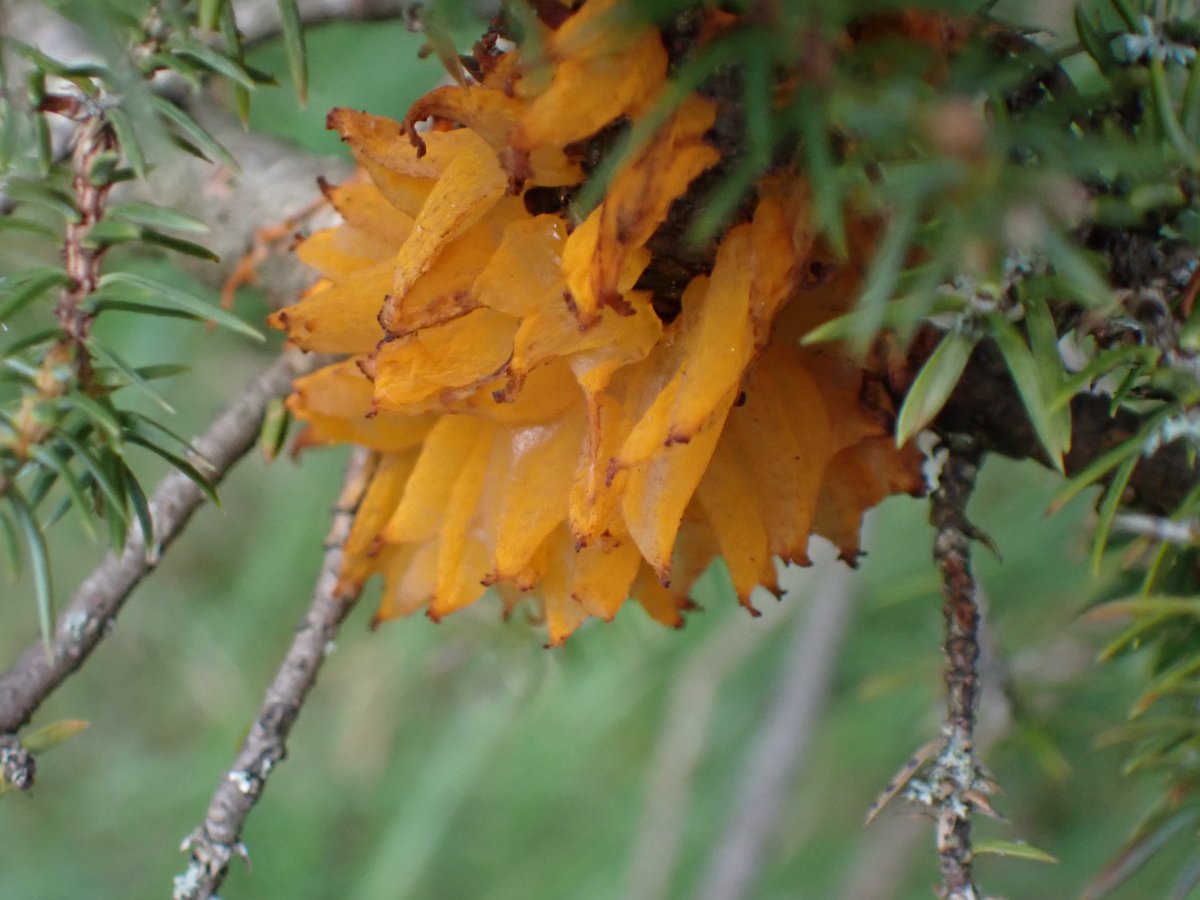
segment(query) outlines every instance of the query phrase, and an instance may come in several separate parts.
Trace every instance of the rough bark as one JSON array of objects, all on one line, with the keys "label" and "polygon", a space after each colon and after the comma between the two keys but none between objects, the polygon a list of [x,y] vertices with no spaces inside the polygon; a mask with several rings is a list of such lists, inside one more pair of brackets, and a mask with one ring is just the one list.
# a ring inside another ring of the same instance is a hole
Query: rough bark
[{"label": "rough bark", "polygon": [[975,483],[980,453],[975,441],[952,434],[948,439],[949,451],[942,468],[939,484],[930,499],[931,521],[936,530],[933,557],[943,579],[944,654],[947,709],[944,732],[945,742],[930,778],[937,821],[937,847],[943,879],[941,895],[946,900],[977,900],[979,895],[973,881],[973,852],[971,840],[971,811],[976,788],[975,729],[979,684],[979,614],[971,565],[971,544],[979,535],[965,517],[965,508]]}]

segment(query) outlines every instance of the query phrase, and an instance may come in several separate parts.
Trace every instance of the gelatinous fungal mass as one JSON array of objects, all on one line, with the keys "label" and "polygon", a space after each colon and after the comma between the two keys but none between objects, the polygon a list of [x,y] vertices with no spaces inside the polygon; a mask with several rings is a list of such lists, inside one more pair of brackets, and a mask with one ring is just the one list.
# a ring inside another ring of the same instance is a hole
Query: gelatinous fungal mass
[{"label": "gelatinous fungal mass", "polygon": [[[378,572],[387,584],[377,620],[424,610],[435,619],[471,604],[493,588],[508,610],[528,597],[544,617],[551,645],[560,643],[590,616],[610,620],[630,597],[661,623],[680,625],[694,580],[720,556],[744,605],[757,584],[775,590],[774,558],[806,563],[811,534],[825,535],[848,561],[858,555],[861,514],[888,494],[921,490],[916,451],[895,448],[890,433],[894,412],[866,369],[836,345],[800,346],[803,333],[849,308],[877,230],[871,221],[849,221],[850,254],[840,258],[814,237],[804,173],[782,166],[757,181],[731,222],[702,247],[687,239],[700,194],[722,168],[721,99],[710,91],[670,95],[667,46],[658,30],[618,28],[612,0],[588,0],[577,12],[543,17],[537,41],[503,52],[487,38],[475,50],[473,83],[438,88],[417,102],[403,123],[341,108],[328,117],[355,155],[361,174],[326,193],[343,223],[303,240],[297,254],[322,277],[297,304],[272,318],[295,346],[348,357],[298,382],[289,407],[306,426],[302,444],[356,443],[379,451],[381,460],[349,541],[342,579],[356,584]],[[571,202],[591,172],[628,134],[634,137],[594,208],[578,218]]]}]

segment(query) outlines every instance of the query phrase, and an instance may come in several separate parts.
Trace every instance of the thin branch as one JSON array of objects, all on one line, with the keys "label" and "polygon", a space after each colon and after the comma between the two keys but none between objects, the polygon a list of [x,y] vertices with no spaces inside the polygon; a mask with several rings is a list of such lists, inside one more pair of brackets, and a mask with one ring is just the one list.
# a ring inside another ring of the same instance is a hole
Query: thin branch
[{"label": "thin branch", "polygon": [[[366,22],[405,19],[413,30],[421,30],[422,1],[418,0],[298,0],[297,5],[301,22],[307,28],[343,21]],[[243,36],[243,44],[248,47],[278,36],[282,32],[277,0],[233,0],[239,29]],[[460,4],[468,13],[484,21],[498,14],[501,6],[499,0],[471,0]]]},{"label": "thin branch", "polygon": [[[894,896],[915,861],[917,848],[926,833],[920,822],[910,817],[894,817],[881,821],[875,821],[865,834],[864,845],[844,868],[847,875],[845,883],[835,894],[841,900],[885,900]],[[982,588],[976,583],[976,603],[981,612],[978,629],[980,650],[979,669],[981,675],[979,708],[975,733],[975,751],[978,758],[1011,731],[1015,714],[1012,696],[1014,688],[1010,662],[1001,655],[996,635],[987,618],[987,598]]]},{"label": "thin branch", "polygon": [[790,781],[804,758],[828,694],[837,657],[850,622],[852,571],[837,563],[829,567],[816,592],[807,615],[797,619],[775,698],[762,719],[763,725],[752,742],[737,795],[735,812],[717,846],[701,896],[705,900],[736,900],[751,896],[763,853],[777,821]]},{"label": "thin branch", "polygon": [[[668,895],[679,856],[693,785],[712,731],[718,696],[726,681],[793,613],[789,610],[782,609],[756,620],[741,615],[715,632],[673,677],[671,693],[662,719],[660,734],[645,779],[645,798],[633,845],[633,854],[623,895],[628,900],[661,900]],[[790,596],[809,580],[812,570],[792,569],[785,572],[783,585]]]},{"label": "thin branch", "polygon": [[[66,60],[73,64],[103,63],[90,38],[82,28],[35,0],[0,0],[0,35],[17,39],[38,49],[57,59]],[[71,153],[70,141],[76,130],[76,123],[62,116],[48,116],[45,120],[50,132],[51,158],[59,162]],[[7,54],[0,63],[6,67],[6,74],[10,84],[22,84],[31,66],[16,54]],[[0,215],[9,215],[15,206],[10,198],[0,189]]]},{"label": "thin branch", "polygon": [[1136,513],[1116,515],[1113,521],[1113,530],[1150,538],[1154,540],[1184,546],[1194,546],[1200,543],[1200,520],[1193,518],[1178,520]]},{"label": "thin branch", "polygon": [[[947,708],[941,737],[920,748],[891,781],[867,812],[867,825],[896,797],[902,797],[936,820],[936,843],[943,879],[939,895],[942,900],[979,900],[980,895],[973,882],[972,812],[996,816],[988,798],[999,789],[980,761],[975,742],[980,690],[982,602],[971,567],[971,542],[978,540],[991,547],[990,539],[967,520],[965,508],[973,491],[983,449],[974,435],[942,434],[942,446],[933,457],[941,466],[937,489],[930,495],[930,520],[936,529],[932,557],[942,575],[946,698]],[[997,681],[1005,680],[1002,666],[995,659],[990,663]]]},{"label": "thin branch", "polygon": [[333,512],[333,520],[313,600],[273,680],[232,768],[222,777],[212,797],[203,823],[183,842],[191,857],[187,870],[175,879],[174,900],[204,900],[213,896],[222,883],[233,855],[247,856],[240,838],[247,817],[261,795],[271,771],[286,757],[286,741],[343,619],[353,607],[358,595],[339,590],[338,584],[345,542],[349,534],[357,508],[369,482],[376,459],[370,452],[358,447],[350,459],[343,487]]},{"label": "thin branch", "polygon": [[[409,0],[299,0],[297,5],[301,22],[305,27],[313,27],[332,22],[351,21],[361,22],[396,19],[406,16],[414,4]],[[278,35],[281,31],[278,0],[235,0],[234,5],[236,19],[246,47],[255,45]]]},{"label": "thin branch", "polygon": [[[60,419],[46,416],[45,407],[72,390],[88,390],[92,373],[91,353],[86,343],[96,314],[83,309],[84,302],[97,290],[101,273],[101,263],[107,250],[105,246],[88,246],[87,239],[90,230],[104,218],[111,184],[93,184],[90,175],[95,159],[117,147],[115,134],[100,114],[92,114],[75,96],[55,95],[57,117],[70,121],[74,130],[69,138],[73,173],[72,189],[78,216],[67,223],[61,251],[68,279],[54,310],[59,332],[57,339],[42,358],[34,390],[25,393],[13,418],[14,432],[10,443],[17,466],[29,460],[32,451],[55,434]],[[5,493],[13,485],[9,479],[0,477],[0,493]]]},{"label": "thin branch", "polygon": [[[0,734],[12,733],[28,722],[43,701],[72,673],[77,670],[106,635],[131,592],[157,564],[163,552],[179,535],[206,497],[198,486],[177,470],[164,478],[154,493],[150,506],[154,529],[154,544],[148,548],[138,526],[132,526],[123,552],[118,556],[110,552],[95,570],[86,578],[57,622],[49,657],[41,642],[26,649],[16,664],[0,676]],[[293,380],[327,362],[326,357],[289,352],[252,381],[193,444],[192,461],[212,483],[219,483],[236,462],[254,446],[269,402],[290,392]]]},{"label": "thin branch", "polygon": [[926,780],[931,792],[928,804],[937,821],[937,847],[943,879],[940,895],[945,900],[977,900],[979,895],[973,880],[973,850],[971,840],[971,811],[986,793],[975,754],[975,733],[979,683],[979,610],[970,556],[972,541],[982,536],[966,519],[965,508],[974,486],[981,453],[975,441],[951,434],[946,440],[949,451],[942,468],[939,484],[930,501],[930,519],[936,530],[933,558],[943,578],[944,651],[946,658],[947,710],[943,745]]},{"label": "thin branch", "polygon": [[[130,183],[130,195],[194,216],[210,226],[205,243],[222,261],[216,264],[198,260],[179,260],[179,266],[211,286],[222,287],[256,245],[260,230],[293,220],[321,196],[317,179],[322,176],[336,183],[351,174],[351,162],[340,158],[316,156],[295,145],[271,136],[246,131],[233,116],[202,96],[190,100],[187,111],[240,163],[239,175],[187,154],[175,154],[161,163],[145,182]],[[257,281],[273,309],[290,303],[313,282],[314,274],[289,252],[271,255],[256,266]],[[309,219],[309,227],[322,227],[332,220],[331,212],[323,219]]]},{"label": "thin branch", "polygon": [[57,58],[74,64],[103,62],[102,56],[97,51],[93,40],[83,28],[37,0],[10,0],[0,5],[0,23],[6,36],[14,37]]}]

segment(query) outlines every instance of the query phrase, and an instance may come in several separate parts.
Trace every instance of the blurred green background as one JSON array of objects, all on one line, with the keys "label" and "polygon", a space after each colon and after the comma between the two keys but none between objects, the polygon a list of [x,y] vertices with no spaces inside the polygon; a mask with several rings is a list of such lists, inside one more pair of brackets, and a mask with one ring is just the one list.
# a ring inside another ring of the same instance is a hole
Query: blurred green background
[{"label": "blurred green background", "polygon": [[[664,630],[630,607],[611,626],[589,625],[559,650],[543,651],[539,628],[520,617],[503,624],[489,603],[435,625],[420,617],[368,631],[372,596],[352,616],[291,739],[291,757],[271,781],[244,834],[254,866],[236,864],[222,894],[228,898],[479,898],[483,900],[608,900],[700,897],[717,848],[725,842],[753,750],[773,723],[766,713],[786,683],[790,649],[831,563],[827,551],[781,604],[766,598],[758,621],[738,609],[720,570],[709,573],[697,593],[703,607],[681,632]],[[207,508],[131,602],[110,639],[40,712],[37,723],[85,717],[91,728],[41,759],[37,788],[0,802],[0,899],[165,897],[185,860],[175,846],[200,820],[216,780],[230,762],[309,597],[345,451],[322,451],[268,465],[252,456],[225,483],[222,508]],[[1107,632],[1077,622],[1077,614],[1099,587],[1084,561],[1089,497],[1051,518],[1043,514],[1056,480],[1038,468],[993,460],[970,511],[998,543],[1003,563],[980,553],[979,570],[1012,716],[989,717],[989,762],[1006,792],[995,803],[1010,821],[981,823],[981,837],[1027,840],[1062,860],[1057,866],[989,857],[979,862],[979,883],[997,897],[1071,898],[1114,852],[1153,798],[1154,781],[1121,777],[1121,750],[1095,748],[1094,735],[1121,721],[1136,689],[1139,660],[1097,669],[1092,661]],[[762,847],[762,867],[748,898],[928,898],[937,879],[931,824],[891,807],[866,831],[861,824],[868,805],[912,752],[938,733],[941,701],[940,600],[922,502],[892,499],[869,519],[869,554],[846,588],[852,617],[836,648],[828,698]],[[250,127],[280,133],[318,152],[342,152],[322,126],[327,108],[344,104],[396,116],[442,76],[436,62],[416,59],[420,39],[400,25],[330,26],[309,33],[312,93],[303,113],[286,87],[257,94]],[[154,320],[127,334],[111,319],[112,339],[135,365],[189,359],[196,374],[164,390],[179,409],[175,429],[194,434],[273,353],[222,333]],[[10,660],[38,634],[32,589],[20,580],[6,589],[0,661]],[[57,591],[64,598],[100,555],[67,520],[54,528]],[[1162,896],[1191,846],[1186,840],[1156,861],[1117,897]],[[282,49],[266,45],[252,61],[287,80]],[[238,309],[252,321],[266,314],[260,299],[246,292]],[[163,469],[147,460],[148,482]]]}]

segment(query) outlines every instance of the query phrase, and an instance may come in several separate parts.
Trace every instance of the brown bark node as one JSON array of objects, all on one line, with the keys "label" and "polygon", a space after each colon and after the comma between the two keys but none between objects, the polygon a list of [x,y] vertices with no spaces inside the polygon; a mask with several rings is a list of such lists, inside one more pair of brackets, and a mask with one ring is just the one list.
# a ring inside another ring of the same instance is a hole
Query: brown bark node
[{"label": "brown bark node", "polygon": [[[998,453],[1013,459],[1032,459],[1048,467],[1052,465],[1037,436],[1000,352],[992,343],[984,342],[975,349],[957,385],[932,427],[940,433],[971,435],[981,451]],[[1145,422],[1142,416],[1124,409],[1111,410],[1112,397],[1101,393],[1080,393],[1072,399],[1072,445],[1063,462],[1068,476],[1075,476],[1106,452],[1136,434]],[[1160,516],[1172,514],[1200,476],[1197,466],[1188,460],[1188,449],[1180,440],[1164,446],[1138,464],[1130,480],[1124,506]],[[939,341],[942,333],[931,326],[920,331],[908,349],[903,365],[889,370],[887,388],[898,408],[917,373]]]}]

